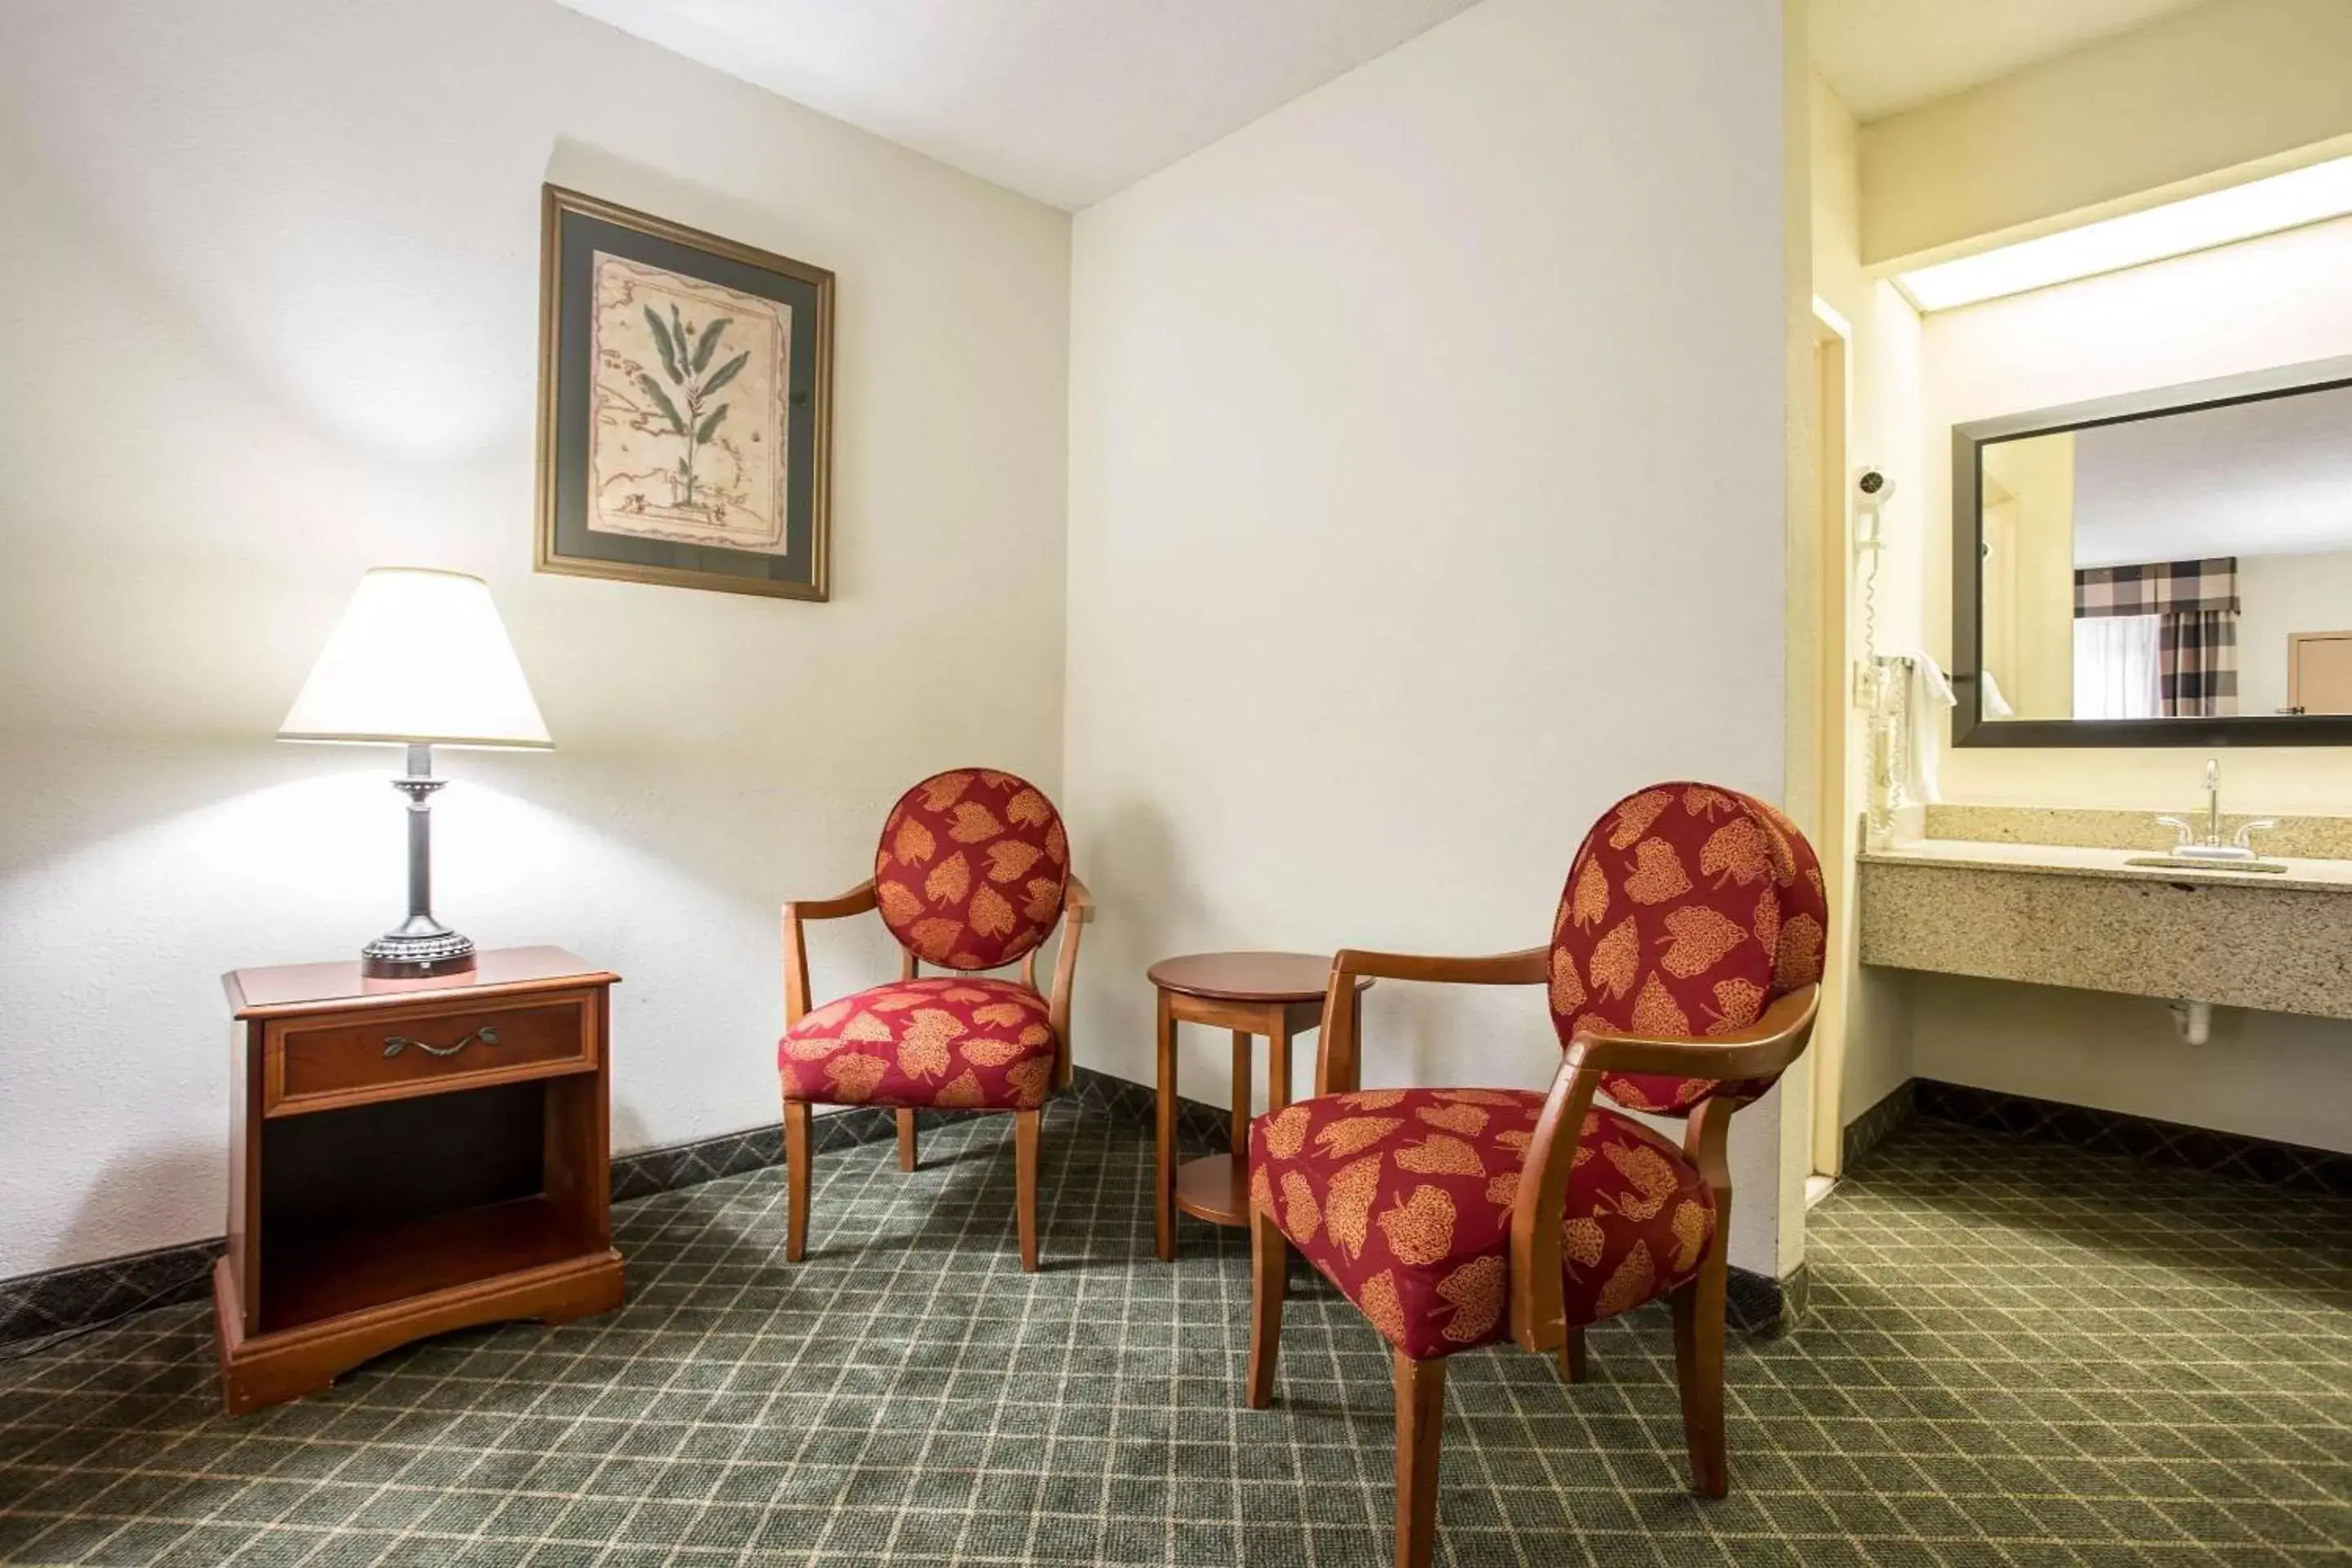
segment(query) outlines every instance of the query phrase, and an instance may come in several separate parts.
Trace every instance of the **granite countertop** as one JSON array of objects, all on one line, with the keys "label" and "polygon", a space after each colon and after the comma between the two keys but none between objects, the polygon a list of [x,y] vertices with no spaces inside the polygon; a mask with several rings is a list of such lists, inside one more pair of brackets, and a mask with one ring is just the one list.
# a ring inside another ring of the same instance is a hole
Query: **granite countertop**
[{"label": "granite countertop", "polygon": [[2025,874],[2234,886],[2265,889],[2352,893],[2352,860],[2259,856],[2263,862],[2285,866],[2284,873],[2245,872],[2178,867],[2134,867],[2127,860],[2164,854],[2161,848],[2121,848],[1926,837],[1860,853],[1857,859],[1865,864],[1937,866]]}]

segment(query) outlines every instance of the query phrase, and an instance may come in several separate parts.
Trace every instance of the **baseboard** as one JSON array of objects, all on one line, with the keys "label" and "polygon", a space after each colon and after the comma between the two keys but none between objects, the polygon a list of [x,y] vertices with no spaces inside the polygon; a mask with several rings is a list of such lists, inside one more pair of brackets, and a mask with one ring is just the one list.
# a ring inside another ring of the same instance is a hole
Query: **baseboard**
[{"label": "baseboard", "polygon": [[[0,1343],[97,1325],[134,1310],[210,1299],[212,1264],[222,1253],[218,1237],[0,1280]],[[782,1160],[781,1126],[773,1124],[618,1156],[611,1163],[612,1195],[616,1202],[638,1198],[774,1165]],[[1787,1280],[1733,1268],[1727,1290],[1729,1323],[1746,1332],[1769,1336],[1786,1331],[1802,1318],[1807,1277],[1801,1268]],[[1064,1100],[1079,1110],[1147,1127],[1156,1122],[1156,1097],[1152,1088],[1078,1066]],[[895,1113],[878,1108],[856,1108],[821,1114],[814,1119],[814,1151],[822,1153],[893,1138]],[[1231,1116],[1228,1109],[1180,1097],[1178,1110],[1178,1144],[1187,1153],[1223,1152],[1231,1149]],[[987,1112],[924,1111],[921,1123],[929,1125]]]},{"label": "baseboard", "polygon": [[223,1250],[223,1239],[216,1237],[0,1280],[0,1343],[89,1327],[140,1309],[210,1299],[213,1265]]},{"label": "baseboard", "polygon": [[[212,1264],[222,1254],[223,1239],[212,1238],[0,1280],[0,1343],[89,1327],[143,1309],[210,1299]],[[611,1192],[615,1202],[635,1199],[782,1163],[782,1125],[772,1121],[760,1127],[616,1156],[611,1163]],[[1079,1110],[1145,1125],[1153,1124],[1156,1100],[1151,1088],[1077,1066],[1066,1099]],[[820,1154],[895,1137],[895,1114],[882,1108],[850,1108],[814,1117],[814,1151]],[[1231,1145],[1229,1111],[1197,1100],[1179,1099],[1179,1142],[1191,1152],[1227,1152]],[[984,1112],[924,1111],[926,1125]]]},{"label": "baseboard", "polygon": [[[740,1131],[615,1156],[612,1162],[612,1197],[617,1203],[782,1163],[783,1156],[781,1121]],[[819,1112],[813,1120],[813,1150],[818,1154],[895,1137],[895,1115],[885,1109],[865,1107]]]},{"label": "baseboard", "polygon": [[1727,1271],[1727,1321],[1731,1328],[1759,1338],[1777,1338],[1801,1324],[1809,1300],[1810,1274],[1801,1263],[1791,1275],[1782,1279],[1735,1267]]},{"label": "baseboard", "polygon": [[1916,1080],[1906,1080],[1845,1125],[1842,1132],[1840,1173],[1850,1172],[1857,1162],[1916,1114]]},{"label": "baseboard", "polygon": [[2352,1155],[2072,1104],[1922,1079],[1912,1083],[1916,1115],[2036,1142],[2055,1142],[2296,1190],[2352,1195]]}]

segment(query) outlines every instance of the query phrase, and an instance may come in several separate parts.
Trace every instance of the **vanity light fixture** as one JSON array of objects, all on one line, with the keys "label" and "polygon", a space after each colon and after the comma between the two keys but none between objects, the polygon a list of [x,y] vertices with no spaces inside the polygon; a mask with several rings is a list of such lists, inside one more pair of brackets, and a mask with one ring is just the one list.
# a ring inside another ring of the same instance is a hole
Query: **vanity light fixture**
[{"label": "vanity light fixture", "polygon": [[1894,281],[1922,312],[1934,312],[2121,269],[2352,214],[2352,157],[2344,157],[1899,274]]}]

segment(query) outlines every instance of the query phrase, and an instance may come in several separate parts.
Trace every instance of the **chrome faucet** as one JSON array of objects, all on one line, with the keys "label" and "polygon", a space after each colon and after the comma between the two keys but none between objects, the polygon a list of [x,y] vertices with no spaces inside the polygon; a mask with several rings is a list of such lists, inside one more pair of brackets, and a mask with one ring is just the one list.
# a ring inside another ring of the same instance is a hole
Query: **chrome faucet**
[{"label": "chrome faucet", "polygon": [[2217,759],[2208,759],[2204,784],[2207,798],[2205,831],[2200,840],[2190,822],[2175,816],[2158,816],[2157,825],[2175,828],[2179,839],[2170,853],[2180,858],[2221,860],[2251,860],[2256,857],[2250,841],[2253,831],[2273,829],[2277,826],[2273,819],[2252,820],[2240,826],[2232,841],[2223,837]]}]

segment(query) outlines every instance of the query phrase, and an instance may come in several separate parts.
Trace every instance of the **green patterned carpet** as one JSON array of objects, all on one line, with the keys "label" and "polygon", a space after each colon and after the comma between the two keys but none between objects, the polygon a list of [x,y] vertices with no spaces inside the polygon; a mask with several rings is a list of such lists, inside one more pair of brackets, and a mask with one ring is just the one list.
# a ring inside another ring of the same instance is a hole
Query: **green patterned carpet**
[{"label": "green patterned carpet", "polygon": [[[318,1398],[231,1424],[216,1413],[206,1309],[173,1307],[0,1368],[0,1561],[32,1563],[444,1564],[1385,1564],[1391,1460],[1389,1359],[1370,1329],[1327,1288],[1293,1288],[1276,1409],[1239,1407],[1248,1288],[1242,1236],[1189,1224],[1176,1267],[1150,1258],[1148,1132],[1062,1103],[1047,1116],[1045,1272],[1023,1277],[1012,1246],[1010,1121],[973,1120],[927,1131],[924,1170],[902,1176],[886,1142],[821,1156],[810,1261],[784,1266],[782,1173],[770,1169],[629,1203],[616,1211],[633,1294],[623,1312],[552,1331],[526,1324],[459,1335],[384,1358]],[[2342,1564],[2352,1552],[2352,1204],[1913,1121],[1812,1213],[1811,1315],[1775,1342],[1736,1342],[1729,1366],[1734,1495],[1712,1504],[1686,1493],[1665,1316],[1650,1308],[1592,1331],[1594,1381],[1566,1388],[1543,1359],[1498,1349],[1456,1358],[1449,1381],[1439,1562],[1461,1564]]]}]

